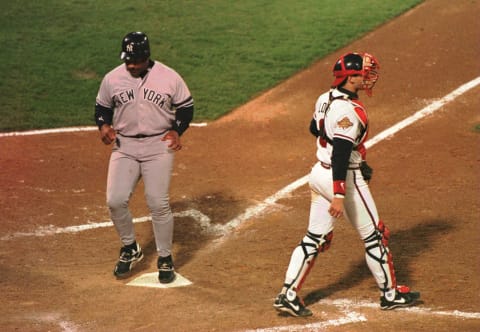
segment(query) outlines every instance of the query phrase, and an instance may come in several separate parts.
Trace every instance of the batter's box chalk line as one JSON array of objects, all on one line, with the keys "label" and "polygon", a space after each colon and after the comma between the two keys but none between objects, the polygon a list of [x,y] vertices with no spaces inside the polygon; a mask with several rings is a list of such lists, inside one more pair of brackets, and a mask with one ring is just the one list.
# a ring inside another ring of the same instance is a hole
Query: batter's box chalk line
[{"label": "batter's box chalk line", "polygon": [[[291,325],[269,327],[254,329],[244,330],[240,332],[305,332],[324,331],[331,327],[336,327],[349,324],[355,324],[369,321],[366,316],[361,313],[354,311],[358,309],[367,308],[379,310],[379,306],[378,302],[360,301],[348,299],[337,299],[333,300],[323,299],[310,307],[321,308],[321,306],[332,306],[336,307],[340,310],[341,315],[336,317],[312,323]],[[443,311],[422,307],[410,307],[396,310],[412,314],[434,316],[448,316],[463,319],[480,319],[480,313],[472,312],[463,312],[458,310],[448,311]],[[317,314],[321,317],[329,316],[323,311],[319,310]]]},{"label": "batter's box chalk line", "polygon": [[[57,234],[68,234],[77,233],[89,230],[109,227],[113,227],[113,221],[105,221],[103,222],[88,222],[87,224],[62,227],[57,227],[53,225],[41,226],[31,232],[17,232],[5,235],[0,238],[0,240],[4,241],[16,238],[34,236],[38,237],[49,236]],[[199,211],[194,209],[191,209],[180,212],[173,213],[174,217],[190,217],[197,221],[202,229],[203,230],[208,233],[220,235],[227,234],[229,225],[222,225],[212,224],[211,219]],[[142,223],[151,221],[151,216],[145,216],[144,217],[134,218],[132,223]]]},{"label": "batter's box chalk line", "polygon": [[245,330],[241,332],[244,332],[305,332],[324,331],[330,327],[336,327],[348,324],[367,322],[367,318],[363,315],[354,311],[344,310],[341,317],[306,324],[302,325],[301,324],[281,326],[261,328],[252,330]]},{"label": "batter's box chalk line", "polygon": [[151,273],[146,273],[127,283],[127,286],[147,287],[154,288],[172,288],[188,286],[193,283],[178,273],[176,273],[176,278],[173,282],[166,284],[161,284],[158,279],[158,272],[153,272]]}]

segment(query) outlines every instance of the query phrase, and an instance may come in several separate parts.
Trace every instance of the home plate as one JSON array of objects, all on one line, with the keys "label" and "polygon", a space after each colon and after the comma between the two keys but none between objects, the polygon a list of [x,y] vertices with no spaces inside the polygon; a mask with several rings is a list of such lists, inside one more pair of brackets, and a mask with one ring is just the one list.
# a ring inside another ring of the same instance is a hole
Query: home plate
[{"label": "home plate", "polygon": [[176,273],[176,279],[172,282],[168,284],[161,284],[158,279],[158,272],[154,272],[150,273],[144,274],[143,275],[126,284],[132,286],[146,287],[159,288],[170,288],[186,286],[193,284],[189,280],[185,278],[178,273]]}]

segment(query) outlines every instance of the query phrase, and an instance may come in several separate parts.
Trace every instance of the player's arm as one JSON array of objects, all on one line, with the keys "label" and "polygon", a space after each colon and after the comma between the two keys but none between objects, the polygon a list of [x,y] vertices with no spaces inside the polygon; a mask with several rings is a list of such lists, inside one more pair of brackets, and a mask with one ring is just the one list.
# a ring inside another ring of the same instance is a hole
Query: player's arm
[{"label": "player's arm", "polygon": [[175,120],[172,126],[172,129],[168,131],[166,135],[161,139],[165,141],[169,141],[169,148],[175,151],[179,151],[182,147],[180,139],[180,136],[188,129],[189,125],[193,118],[193,110],[194,112],[193,99],[188,106],[181,107],[177,108],[175,115]]},{"label": "player's arm", "polygon": [[320,132],[317,127],[316,120],[313,118],[312,118],[309,129],[311,134],[316,137],[320,136]]},{"label": "player's arm", "polygon": [[334,191],[334,195],[339,196],[345,196],[345,183],[349,162],[350,157],[353,147],[353,143],[348,140],[337,138],[333,138],[332,165],[332,170]]},{"label": "player's arm", "polygon": [[113,109],[105,107],[97,103],[96,102],[95,109],[95,121],[98,127],[100,132],[101,139],[106,145],[111,144],[115,140],[116,136],[115,132],[111,125],[112,125],[113,113]]},{"label": "player's arm", "polygon": [[338,218],[343,214],[343,202],[346,191],[346,179],[349,163],[350,156],[353,149],[353,142],[344,139],[334,138],[332,143],[333,147],[332,158],[331,162],[332,164],[333,188],[334,196],[329,211],[331,215]]},{"label": "player's arm", "polygon": [[111,125],[112,124],[113,114],[113,109],[106,107],[103,106],[97,103],[95,105],[95,121],[99,129],[105,124]]},{"label": "player's arm", "polygon": [[172,128],[174,130],[181,136],[189,127],[189,125],[193,118],[194,109],[194,105],[192,104],[185,107],[181,107],[176,109],[175,118]]}]

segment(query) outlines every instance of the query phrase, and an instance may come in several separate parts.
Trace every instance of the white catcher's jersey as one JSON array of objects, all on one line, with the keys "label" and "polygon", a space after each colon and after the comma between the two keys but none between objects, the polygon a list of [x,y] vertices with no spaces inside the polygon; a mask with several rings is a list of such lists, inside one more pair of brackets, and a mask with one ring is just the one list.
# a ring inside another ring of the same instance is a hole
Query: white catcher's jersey
[{"label": "white catcher's jersey", "polygon": [[144,77],[134,78],[126,69],[125,63],[120,65],[106,74],[100,86],[96,100],[97,104],[107,108],[114,109],[113,122],[113,128],[118,132],[124,135],[131,136],[140,134],[149,135],[157,134],[172,128],[172,123],[175,119],[175,108],[192,106],[193,102],[191,94],[185,82],[176,71],[160,62],[155,61],[153,66]]},{"label": "white catcher's jersey", "polygon": [[324,132],[327,138],[321,136],[317,138],[317,156],[318,160],[329,165],[331,161],[333,146],[327,142],[332,142],[334,138],[338,138],[351,141],[354,147],[349,160],[350,164],[358,165],[365,157],[366,152],[363,144],[367,137],[368,132],[367,121],[367,114],[362,104],[357,99],[353,100],[348,98],[348,95],[336,89],[334,89],[321,95],[317,100],[315,106],[315,111],[313,115],[317,128],[318,132]]}]

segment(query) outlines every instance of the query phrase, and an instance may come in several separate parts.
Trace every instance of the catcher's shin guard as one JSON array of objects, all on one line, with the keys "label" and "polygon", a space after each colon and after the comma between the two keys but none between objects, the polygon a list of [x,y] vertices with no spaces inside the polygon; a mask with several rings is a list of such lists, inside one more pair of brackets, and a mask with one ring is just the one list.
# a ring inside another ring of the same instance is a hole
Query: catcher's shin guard
[{"label": "catcher's shin guard", "polygon": [[325,235],[319,235],[308,232],[297,247],[293,251],[288,269],[287,268],[285,287],[290,290],[299,291],[306,277],[310,271],[319,252],[326,251],[330,246],[333,236],[333,231]]},{"label": "catcher's shin guard", "polygon": [[390,233],[387,227],[380,221],[376,230],[371,235],[364,239],[366,251],[366,261],[368,266],[376,281],[378,286],[382,292],[396,288],[396,280],[392,255],[388,247],[388,242]]}]

